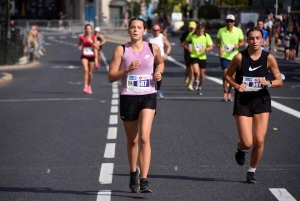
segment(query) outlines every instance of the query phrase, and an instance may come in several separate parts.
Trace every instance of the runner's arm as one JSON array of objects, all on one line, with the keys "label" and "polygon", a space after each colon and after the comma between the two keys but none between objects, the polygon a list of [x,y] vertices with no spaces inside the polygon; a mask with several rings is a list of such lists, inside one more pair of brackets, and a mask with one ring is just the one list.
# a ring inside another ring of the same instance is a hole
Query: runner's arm
[{"label": "runner's arm", "polygon": [[82,50],[82,43],[80,37],[79,39],[78,46],[78,50]]},{"label": "runner's arm", "polygon": [[[239,85],[235,80],[233,76],[238,68],[239,68],[241,64],[242,56],[239,52],[238,54],[234,56],[234,57],[230,63],[230,64],[226,72],[226,74],[225,78],[227,82],[235,88],[235,89],[242,92],[243,90],[242,91],[240,90],[240,86],[244,87],[244,84]],[[246,85],[245,86],[246,88]]]},{"label": "runner's arm", "polygon": [[106,39],[103,34],[100,34],[100,37],[102,41],[100,45],[101,46],[105,44],[106,43]]},{"label": "runner's arm", "polygon": [[111,83],[117,81],[123,77],[127,72],[124,71],[126,70],[119,70],[119,66],[120,67],[123,54],[123,50],[124,51],[122,46],[117,46],[113,54],[112,59],[110,63],[108,75],[108,81]]},{"label": "runner's arm", "polygon": [[164,43],[167,47],[166,54],[169,55],[170,53],[172,48],[170,43],[166,37],[164,35],[163,37],[163,41]]},{"label": "runner's arm", "polygon": [[98,50],[99,50],[99,47],[96,36],[93,41],[94,48]]},{"label": "runner's arm", "polygon": [[[278,67],[277,61],[276,60],[273,55],[269,54],[268,56],[268,60],[267,62],[270,70],[274,78],[274,80],[271,80],[272,84],[271,88],[276,88],[282,86],[283,84],[283,83],[280,71]],[[270,85],[270,81],[266,81],[268,82],[267,85],[268,86]]]}]

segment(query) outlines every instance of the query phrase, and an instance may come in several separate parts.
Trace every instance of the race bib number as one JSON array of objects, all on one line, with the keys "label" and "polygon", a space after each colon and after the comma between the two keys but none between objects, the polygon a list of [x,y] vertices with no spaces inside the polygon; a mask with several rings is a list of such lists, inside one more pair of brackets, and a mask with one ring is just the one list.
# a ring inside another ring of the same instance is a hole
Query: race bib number
[{"label": "race bib number", "polygon": [[194,48],[196,51],[200,51],[199,50],[204,48],[204,45],[202,44],[194,44]]},{"label": "race bib number", "polygon": [[127,78],[127,92],[150,92],[150,76],[148,75],[129,75]]},{"label": "race bib number", "polygon": [[233,52],[234,50],[234,45],[230,45],[226,44],[224,48],[225,50],[225,52]]},{"label": "race bib number", "polygon": [[243,79],[243,84],[246,84],[247,86],[244,91],[258,91],[264,88],[264,86],[260,83],[259,79],[261,78],[259,77],[248,77],[244,76]]},{"label": "race bib number", "polygon": [[83,55],[88,56],[94,56],[94,52],[92,47],[85,47],[83,50]]}]

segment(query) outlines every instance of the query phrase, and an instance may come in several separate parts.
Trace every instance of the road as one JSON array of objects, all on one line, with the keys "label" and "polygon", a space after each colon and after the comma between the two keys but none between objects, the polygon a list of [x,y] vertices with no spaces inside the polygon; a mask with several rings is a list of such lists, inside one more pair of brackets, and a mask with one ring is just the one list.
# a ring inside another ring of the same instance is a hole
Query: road
[{"label": "road", "polygon": [[300,72],[299,63],[278,59],[280,69],[286,78],[283,87],[269,90],[274,101],[266,138],[264,155],[256,172],[257,184],[253,185],[245,183],[250,154],[246,155],[246,165],[242,167],[237,165],[234,158],[238,137],[234,119],[232,115],[233,102],[221,102],[222,89],[219,83],[222,74],[216,48],[208,55],[207,66],[207,78],[203,86],[203,95],[199,96],[194,92],[190,92],[183,85],[183,63],[182,48],[178,45],[179,37],[169,37],[173,49],[169,58],[165,63],[166,67],[163,80],[162,89],[166,98],[158,101],[158,106],[151,134],[152,157],[149,178],[152,194],[131,193],[128,187],[129,177],[129,169],[127,161],[125,133],[118,112],[119,83],[110,84],[107,80],[107,70],[113,51],[117,44],[108,42],[103,49],[103,58],[100,70],[94,71],[93,95],[82,94],[83,74],[79,59],[81,54],[77,49],[78,37],[69,34],[51,33],[45,34],[47,55],[40,59],[41,66],[37,68],[18,70],[5,70],[15,76],[12,81],[0,86],[0,201],[39,200],[47,201],[58,200],[124,201],[137,200],[165,201],[226,200],[236,201],[241,200],[300,200],[300,103]]}]

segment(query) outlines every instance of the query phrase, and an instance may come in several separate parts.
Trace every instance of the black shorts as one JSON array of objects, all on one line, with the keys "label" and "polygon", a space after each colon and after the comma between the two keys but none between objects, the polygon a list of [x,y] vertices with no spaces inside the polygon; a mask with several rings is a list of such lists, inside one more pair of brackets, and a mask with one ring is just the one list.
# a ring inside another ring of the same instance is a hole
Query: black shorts
[{"label": "black shorts", "polygon": [[120,95],[120,115],[122,120],[125,121],[133,121],[138,119],[140,111],[147,108],[147,109],[151,109],[156,110],[157,93],[153,93],[152,94],[142,95]]},{"label": "black shorts", "polygon": [[190,67],[190,61],[191,57],[190,59],[190,54],[188,53],[184,53],[184,59],[186,67]]},{"label": "black shorts", "polygon": [[262,89],[262,90],[255,92],[245,92],[241,93],[236,91],[235,92],[233,115],[243,116],[252,117],[254,113],[255,114],[259,114],[267,112],[271,112],[271,98],[269,93],[267,89]]},{"label": "black shorts", "polygon": [[200,68],[201,68],[205,69],[206,67],[206,60],[201,60],[197,58],[191,58],[190,62],[191,64],[195,64],[198,63]]},{"label": "black shorts", "polygon": [[95,56],[88,57],[83,55],[82,54],[80,60],[85,59],[89,60],[87,61],[90,62],[95,62]]}]

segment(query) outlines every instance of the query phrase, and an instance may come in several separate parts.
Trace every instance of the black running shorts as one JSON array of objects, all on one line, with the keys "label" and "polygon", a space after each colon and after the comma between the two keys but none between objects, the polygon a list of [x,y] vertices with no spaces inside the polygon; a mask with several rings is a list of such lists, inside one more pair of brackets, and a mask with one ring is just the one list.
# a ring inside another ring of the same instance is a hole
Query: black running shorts
[{"label": "black running shorts", "polygon": [[184,59],[186,67],[190,67],[190,61],[191,57],[190,59],[190,54],[184,53]]},{"label": "black running shorts", "polygon": [[153,94],[141,95],[120,95],[120,115],[122,120],[125,121],[133,121],[138,119],[140,111],[147,108],[147,109],[151,109],[156,110],[156,105],[157,95],[158,94],[154,93]]},{"label": "black running shorts", "polygon": [[83,55],[81,55],[81,59],[79,60],[86,59],[89,61],[87,62],[95,62],[95,56],[88,57]]},{"label": "black running shorts", "polygon": [[259,114],[267,112],[271,112],[271,98],[269,93],[267,89],[262,89],[262,90],[255,92],[245,92],[241,93],[236,91],[235,92],[233,115],[243,116],[252,117],[254,113],[255,114]]},{"label": "black running shorts", "polygon": [[206,60],[201,60],[197,58],[191,58],[190,62],[192,65],[198,63],[199,67],[200,68],[201,68],[205,69],[206,67]]}]

